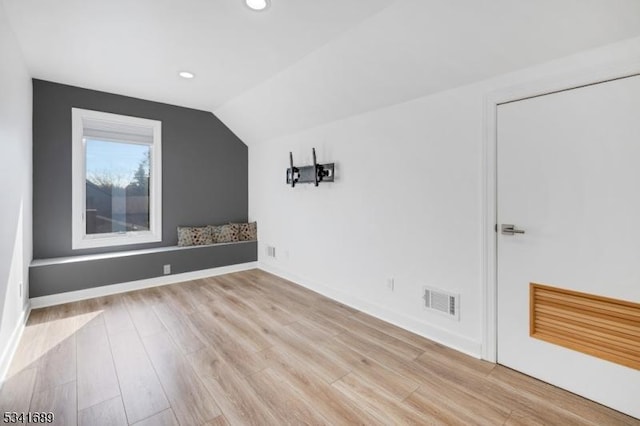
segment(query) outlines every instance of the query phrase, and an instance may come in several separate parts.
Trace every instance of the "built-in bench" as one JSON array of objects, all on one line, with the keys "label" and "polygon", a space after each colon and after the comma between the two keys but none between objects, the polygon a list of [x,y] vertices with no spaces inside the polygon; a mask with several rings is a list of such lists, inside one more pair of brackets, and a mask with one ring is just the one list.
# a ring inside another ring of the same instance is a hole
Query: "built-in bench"
[{"label": "built-in bench", "polygon": [[156,278],[164,275],[164,265],[170,265],[170,274],[178,274],[252,262],[257,261],[257,241],[242,241],[238,242],[182,247],[175,246],[98,254],[74,256],[70,257],[32,260],[29,270],[29,298],[37,298],[61,293],[74,292],[109,285]]}]

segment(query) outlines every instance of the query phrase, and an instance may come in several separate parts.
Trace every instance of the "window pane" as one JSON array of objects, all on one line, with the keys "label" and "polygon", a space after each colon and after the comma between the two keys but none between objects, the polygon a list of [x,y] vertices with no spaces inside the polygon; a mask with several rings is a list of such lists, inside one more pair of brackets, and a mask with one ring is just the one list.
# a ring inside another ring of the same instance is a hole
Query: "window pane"
[{"label": "window pane", "polygon": [[146,145],[86,139],[86,235],[120,232],[149,230],[150,226],[149,182],[150,170],[150,147]]}]

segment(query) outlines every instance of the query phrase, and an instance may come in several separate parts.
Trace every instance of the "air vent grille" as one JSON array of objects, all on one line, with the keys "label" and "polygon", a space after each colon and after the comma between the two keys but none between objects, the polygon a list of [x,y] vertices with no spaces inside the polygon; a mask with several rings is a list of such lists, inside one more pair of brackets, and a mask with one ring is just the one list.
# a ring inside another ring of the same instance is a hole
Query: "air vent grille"
[{"label": "air vent grille", "polygon": [[532,337],[635,369],[640,371],[640,303],[616,299],[549,286],[530,283],[530,333]]},{"label": "air vent grille", "polygon": [[423,287],[423,292],[424,308],[428,310],[440,313],[457,320],[459,319],[459,295],[428,287]]},{"label": "air vent grille", "polygon": [[266,255],[269,257],[275,258],[276,256],[276,248],[273,246],[266,246]]}]

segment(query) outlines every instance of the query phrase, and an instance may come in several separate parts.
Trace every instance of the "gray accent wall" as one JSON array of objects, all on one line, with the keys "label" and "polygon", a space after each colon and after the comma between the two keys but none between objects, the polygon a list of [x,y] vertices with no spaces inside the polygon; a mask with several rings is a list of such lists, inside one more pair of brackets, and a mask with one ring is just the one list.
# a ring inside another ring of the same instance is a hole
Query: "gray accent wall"
[{"label": "gray accent wall", "polygon": [[170,264],[172,274],[182,273],[242,263],[254,262],[257,258],[257,241],[247,241],[243,242],[184,248],[178,248],[174,250],[146,253],[143,249],[140,252],[112,258],[99,258],[76,261],[71,260],[53,263],[35,261],[30,270],[30,297],[38,297],[102,286],[158,277],[163,275],[163,265]]},{"label": "gray accent wall", "polygon": [[[250,242],[185,249],[146,251],[105,259],[85,255],[177,246],[177,226],[247,222],[248,206],[248,148],[238,137],[210,112],[181,107],[39,80],[33,80],[33,256],[35,260],[30,269],[30,296],[35,297],[161,276],[163,264],[172,264],[172,273],[186,272],[253,261],[257,260],[257,242]],[[72,250],[72,155],[71,112],[73,107],[162,121],[162,241],[158,243],[92,249]],[[76,257],[80,255],[84,257],[59,263],[40,261],[44,259]]]},{"label": "gray accent wall", "polygon": [[[240,139],[210,112],[202,111],[39,80],[33,80],[33,254],[35,259],[40,259],[177,245],[176,226],[181,225],[199,225],[232,222],[246,222],[248,210],[248,148]],[[94,249],[72,250],[71,215],[71,154],[72,150],[71,131],[71,110],[74,107],[162,121],[163,215],[162,242],[158,243]]]}]

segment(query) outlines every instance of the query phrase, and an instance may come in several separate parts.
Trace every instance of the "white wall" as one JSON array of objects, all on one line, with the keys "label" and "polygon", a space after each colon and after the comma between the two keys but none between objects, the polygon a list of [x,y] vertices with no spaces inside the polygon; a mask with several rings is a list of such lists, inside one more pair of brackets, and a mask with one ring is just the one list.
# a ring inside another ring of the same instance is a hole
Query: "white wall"
[{"label": "white wall", "polygon": [[[476,356],[481,356],[483,311],[482,268],[482,156],[485,96],[496,90],[545,78],[640,58],[640,37],[607,47],[482,82],[381,109],[250,146],[250,218],[259,224],[259,260],[264,267],[336,299]],[[312,147],[316,147],[319,162],[337,162],[337,182],[319,186],[299,185],[294,190],[284,184],[289,151],[293,152],[296,165],[310,164]],[[422,310],[421,288],[424,284],[461,294],[461,315],[459,322]],[[278,255],[275,260],[266,256],[264,246],[276,245]],[[386,283],[388,277],[395,277],[395,292],[388,291]]]},{"label": "white wall", "polygon": [[0,251],[0,379],[4,376],[6,365],[17,338],[17,332],[28,304],[28,266],[32,258],[31,218],[32,214],[31,200],[32,176],[32,142],[31,138],[32,96],[31,79],[24,64],[20,50],[8,24],[2,3],[0,3]]}]

